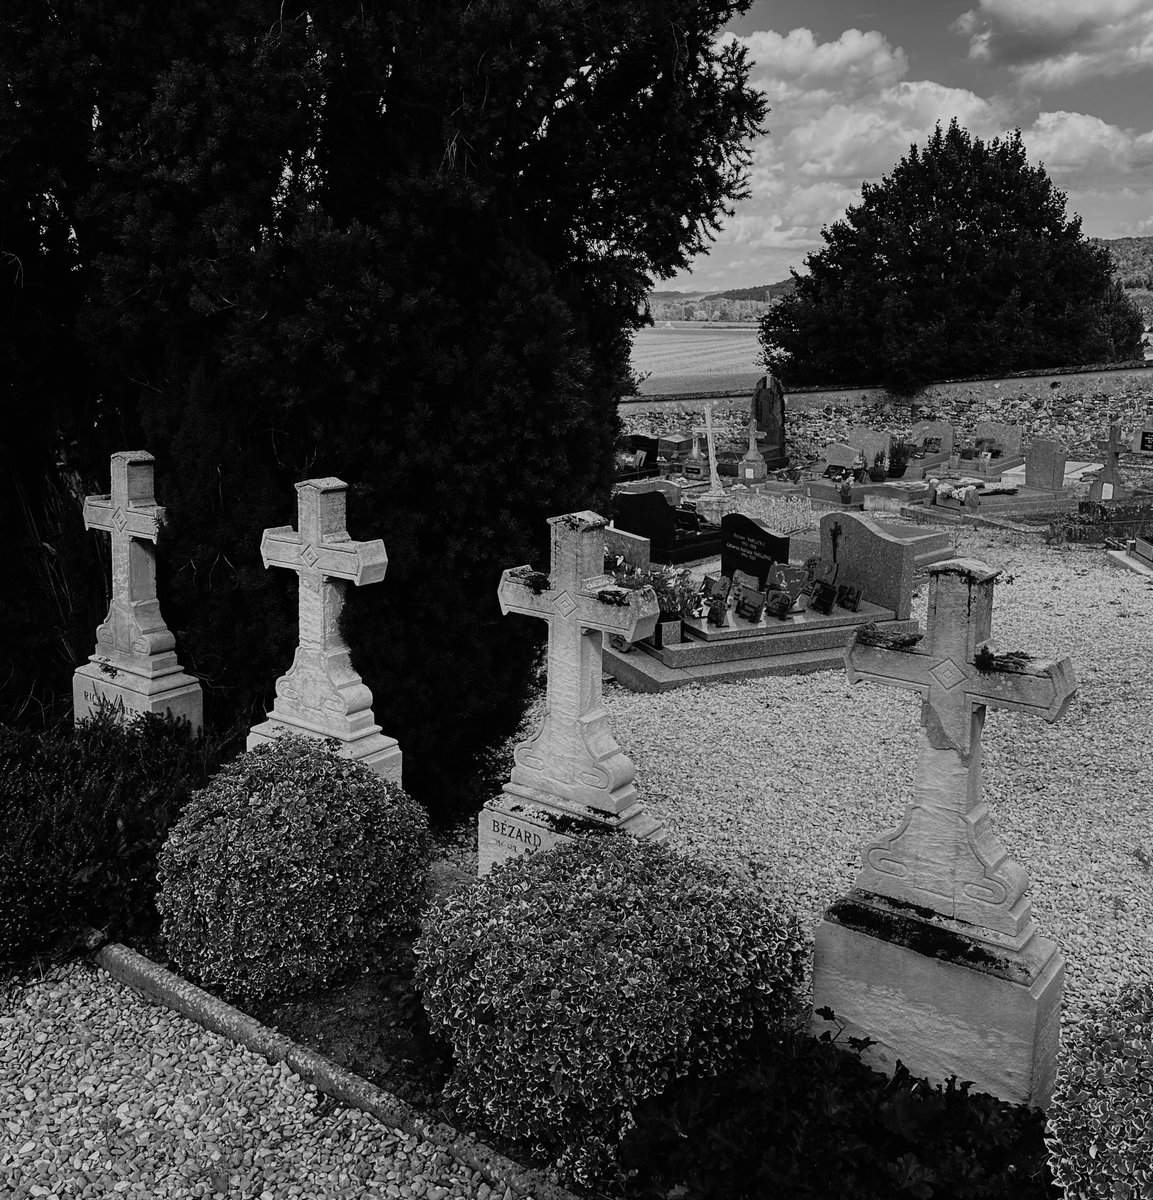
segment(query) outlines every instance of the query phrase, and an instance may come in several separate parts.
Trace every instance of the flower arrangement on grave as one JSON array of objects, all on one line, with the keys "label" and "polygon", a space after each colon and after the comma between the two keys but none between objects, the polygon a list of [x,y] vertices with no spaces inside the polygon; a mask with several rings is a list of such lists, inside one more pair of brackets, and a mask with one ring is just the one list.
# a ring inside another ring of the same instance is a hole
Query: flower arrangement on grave
[{"label": "flower arrangement on grave", "polygon": [[698,590],[687,569],[675,570],[669,566],[657,571],[635,571],[628,569],[616,574],[615,581],[618,586],[634,590],[648,586],[652,587],[656,595],[662,621],[673,621],[682,619],[690,613],[694,605]]},{"label": "flower arrangement on grave", "polygon": [[912,448],[909,444],[902,441],[892,442],[890,452],[887,473],[890,478],[901,478],[906,472]]},{"label": "flower arrangement on grave", "polygon": [[839,496],[842,503],[848,504],[852,502],[852,479],[846,478],[841,481],[839,488]]},{"label": "flower arrangement on grave", "polygon": [[869,478],[874,482],[881,482],[886,478],[887,470],[885,463],[885,455],[883,451],[878,453],[874,456],[872,464],[868,470]]}]

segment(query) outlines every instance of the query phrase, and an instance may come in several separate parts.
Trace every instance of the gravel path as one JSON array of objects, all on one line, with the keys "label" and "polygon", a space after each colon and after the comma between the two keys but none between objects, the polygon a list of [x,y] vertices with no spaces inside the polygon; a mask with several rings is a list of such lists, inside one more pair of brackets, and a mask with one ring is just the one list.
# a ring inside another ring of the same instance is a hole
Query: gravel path
[{"label": "gravel path", "polygon": [[[145,1000],[96,969],[77,963],[26,990],[0,1020],[0,1197],[242,1197],[246,1200],[343,1197],[484,1200],[497,1193],[434,1146],[389,1130],[361,1112],[332,1106],[296,1076]],[[1005,570],[993,606],[996,647],[1072,657],[1081,687],[1064,719],[1054,726],[1019,714],[992,710],[985,729],[985,782],[995,827],[1009,850],[1031,872],[1033,905],[1043,932],[1059,941],[1068,958],[1065,1021],[1075,1021],[1089,998],[1110,995],[1122,980],[1153,979],[1153,588],[1137,575],[1108,568],[1101,550],[1046,548],[1011,535],[960,532],[958,551]],[[866,684],[851,689],[840,671],[646,695],[608,686],[606,702],[617,739],[635,761],[643,800],[668,825],[673,845],[723,864],[796,906],[810,929],[826,906],[853,885],[861,843],[896,823],[911,796],[919,702],[912,694]],[[924,617],[924,588],[913,613]]]},{"label": "gravel path", "polygon": [[427,1200],[503,1200],[503,1196],[431,1144],[389,1129],[358,1110],[335,1106],[290,1072],[144,999],[93,966],[73,963],[27,989],[0,1019],[0,1196],[13,1200],[31,1197],[102,1200],[117,1196],[258,1200],[423,1197]]},{"label": "gravel path", "polygon": [[[1063,719],[1054,725],[1020,713],[989,709],[983,740],[985,790],[995,828],[1008,850],[1029,872],[1035,914],[1042,932],[1058,941],[1067,955],[1065,1019],[1075,1021],[1088,998],[1112,994],[1120,980],[1153,980],[1153,585],[1137,575],[1108,565],[1101,549],[1048,547],[1018,535],[980,530],[958,533],[957,552],[1004,570],[995,590],[992,637],[998,651],[1025,650],[1043,657],[1071,656],[1080,687]],[[839,671],[639,695],[610,684],[605,698],[616,738],[636,763],[638,788],[648,809],[668,824],[671,844],[748,875],[766,892],[782,894],[811,929],[826,906],[852,886],[860,863],[860,846],[896,824],[911,799],[920,699],[910,692],[864,683],[851,687]],[[919,588],[912,615],[924,622],[927,588]]]}]

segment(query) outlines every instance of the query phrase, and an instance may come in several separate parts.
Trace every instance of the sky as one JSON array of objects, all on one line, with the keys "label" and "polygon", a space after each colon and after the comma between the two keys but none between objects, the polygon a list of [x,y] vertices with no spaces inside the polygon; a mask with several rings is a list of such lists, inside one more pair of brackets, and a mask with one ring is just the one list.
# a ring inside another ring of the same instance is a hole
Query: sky
[{"label": "sky", "polygon": [[1153,0],[796,0],[758,0],[722,34],[748,46],[752,81],[768,98],[767,134],[753,144],[749,199],[737,203],[707,254],[660,287],[696,291],[752,286],[787,279],[790,268],[802,270],[806,254],[824,247],[820,229],[843,216],[846,207],[859,202],[861,181],[878,182],[915,143],[923,145],[938,121],[946,126],[954,115],[970,132],[987,140],[1020,127],[1030,162],[1043,164],[1056,186],[1067,195],[1067,210],[1080,214],[1087,237],[1153,236]]}]

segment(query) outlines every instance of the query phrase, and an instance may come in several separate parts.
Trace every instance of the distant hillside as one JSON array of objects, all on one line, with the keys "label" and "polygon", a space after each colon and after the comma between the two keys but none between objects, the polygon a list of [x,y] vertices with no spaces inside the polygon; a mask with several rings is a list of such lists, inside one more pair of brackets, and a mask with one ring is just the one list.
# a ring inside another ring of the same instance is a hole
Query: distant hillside
[{"label": "distant hillside", "polygon": [[775,283],[710,293],[698,292],[656,291],[649,293],[647,298],[654,321],[688,320],[696,321],[755,322],[775,302],[794,289],[793,279],[789,279]]},{"label": "distant hillside", "polygon": [[1115,275],[1124,288],[1153,289],[1153,237],[1102,239],[1090,238],[1090,242],[1106,249],[1113,261]]}]

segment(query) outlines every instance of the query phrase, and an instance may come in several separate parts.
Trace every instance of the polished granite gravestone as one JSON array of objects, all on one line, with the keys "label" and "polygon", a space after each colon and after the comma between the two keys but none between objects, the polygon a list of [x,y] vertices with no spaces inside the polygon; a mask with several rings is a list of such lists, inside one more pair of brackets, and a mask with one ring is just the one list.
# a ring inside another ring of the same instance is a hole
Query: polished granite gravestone
[{"label": "polished granite gravestone", "polygon": [[739,570],[753,576],[762,587],[773,564],[789,562],[789,537],[776,534],[763,522],[739,513],[729,513],[722,518],[721,574],[730,578]]},{"label": "polished granite gravestone", "polygon": [[202,729],[203,704],[201,683],[183,671],[175,655],[175,639],[161,615],[156,590],[155,544],[166,513],[154,500],[154,457],[145,451],[123,451],[111,455],[111,494],[86,496],[83,511],[84,527],[108,532],[111,536],[111,598],[105,621],[98,627],[96,648],[88,663],[76,670],[73,677],[74,720],[80,722],[105,705],[126,716],[140,712],[170,715],[188,720],[194,733]]},{"label": "polished granite gravestone", "polygon": [[631,641],[652,634],[660,612],[653,589],[622,589],[602,570],[605,518],[588,511],[550,518],[552,548],[549,574],[524,566],[503,571],[498,590],[502,614],[519,613],[548,622],[546,703],[541,722],[531,737],[515,748],[512,774],[500,797],[486,802],[478,818],[479,875],[485,875],[497,864],[520,854],[547,849],[570,838],[573,830],[620,831],[639,837],[663,838],[663,826],[643,810],[633,782],[635,767],[614,739],[601,695],[602,638],[611,633]]},{"label": "polished granite gravestone", "polygon": [[385,735],[374,721],[371,691],[352,666],[349,648],[339,628],[348,582],[360,587],[381,581],[386,573],[387,557],[382,540],[352,541],[346,529],[346,483],[330,476],[297,483],[298,528],[283,526],[264,530],[260,553],[265,567],[283,567],[298,574],[299,633],[291,669],[276,681],[274,705],[266,720],[252,727],[246,742],[249,750],[284,733],[338,740],[341,755],[359,761],[386,779],[402,782],[402,754],[395,738]]},{"label": "polished granite gravestone", "polygon": [[752,415],[756,426],[759,446],[768,470],[774,470],[788,465],[786,441],[786,416],[784,390],[779,380],[770,373],[762,377],[755,386],[752,401]]},{"label": "polished granite gravestone", "polygon": [[862,680],[919,692],[923,700],[913,800],[899,825],[864,848],[861,870],[851,895],[829,907],[815,934],[813,1034],[840,1027],[844,1035],[874,1040],[862,1055],[867,1065],[891,1073],[899,1060],[915,1075],[943,1083],[951,1074],[1011,1103],[1044,1106],[1053,1090],[1065,960],[1055,943],[1039,934],[1026,893],[1029,878],[998,841],[982,794],[981,739],[987,707],[1010,709],[1054,722],[1062,716],[1077,686],[1070,660],[1044,661],[1019,652],[998,657],[990,644],[993,585],[998,573],[977,560],[956,560],[931,567],[926,635],[903,645],[870,630],[847,647],[844,660],[851,684]]}]

